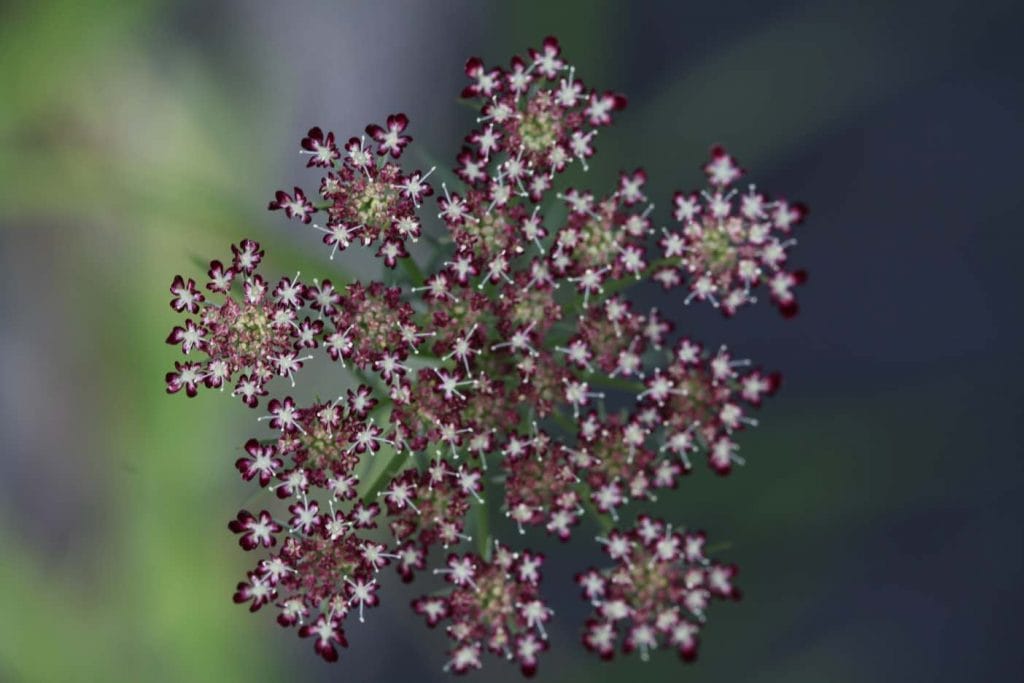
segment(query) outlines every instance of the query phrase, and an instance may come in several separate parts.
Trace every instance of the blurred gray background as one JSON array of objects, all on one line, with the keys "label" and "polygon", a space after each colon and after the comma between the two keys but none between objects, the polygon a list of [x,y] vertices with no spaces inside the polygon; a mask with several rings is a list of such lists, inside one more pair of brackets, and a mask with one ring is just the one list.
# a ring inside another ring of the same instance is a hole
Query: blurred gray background
[{"label": "blurred gray background", "polygon": [[[539,680],[811,682],[1017,680],[1024,672],[1016,631],[1022,604],[1020,321],[1022,45],[1023,5],[1012,2],[336,2],[116,2],[49,0],[0,6],[0,664],[1,681],[441,681],[446,642],[407,609],[414,592],[391,581],[365,625],[348,628],[351,647],[332,668],[264,612],[252,617],[229,600],[249,561],[223,528],[248,494],[230,463],[254,426],[247,410],[215,394],[190,401],[164,396],[162,376],[176,355],[162,340],[175,320],[165,289],[176,272],[197,273],[191,257],[216,258],[244,235],[263,241],[283,270],[300,261],[323,275],[358,262],[329,263],[313,235],[263,210],[274,189],[316,181],[296,153],[298,140],[314,124],[347,136],[397,110],[411,116],[415,150],[450,165],[474,114],[456,103],[468,55],[499,64],[554,33],[586,83],[626,93],[631,105],[601,137],[587,184],[600,191],[623,169],[645,166],[655,202],[666,208],[673,190],[696,188],[708,145],[726,143],[761,187],[812,206],[793,258],[811,272],[798,319],[784,322],[766,305],[732,320],[644,291],[683,331],[785,372],[784,390],[761,411],[763,425],[741,441],[749,463],[725,481],[700,471],[660,502],[661,512],[732,543],[721,557],[740,564],[744,601],[712,610],[697,664],[683,666],[673,654],[601,664],[577,645],[584,606],[568,583],[579,562],[595,557],[580,536],[572,551],[540,540],[550,559],[545,583],[558,615]],[[477,680],[517,680],[515,668],[491,659]]]}]

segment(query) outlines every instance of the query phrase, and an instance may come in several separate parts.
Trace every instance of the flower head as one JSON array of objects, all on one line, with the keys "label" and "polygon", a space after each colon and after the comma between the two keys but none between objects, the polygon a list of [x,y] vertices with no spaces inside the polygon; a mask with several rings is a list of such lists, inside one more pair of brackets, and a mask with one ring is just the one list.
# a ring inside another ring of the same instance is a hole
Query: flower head
[{"label": "flower head", "polygon": [[492,559],[487,560],[475,554],[450,555],[444,568],[434,570],[438,574],[442,574],[452,587],[444,596],[424,596],[413,602],[413,609],[423,615],[431,626],[443,621],[451,622],[446,631],[453,644],[445,669],[460,673],[481,667],[481,653],[485,651],[517,661],[525,675],[530,675],[537,669],[537,655],[547,647],[547,634],[544,628],[552,613],[539,596],[539,567],[542,557],[528,553],[515,553],[498,543],[494,549]]},{"label": "flower head", "polygon": [[[608,564],[579,574],[576,580],[594,610],[581,635],[585,646],[602,656],[670,647],[692,660],[710,601],[736,597],[735,568],[706,559],[704,533],[684,530],[643,513],[643,508],[680,483],[699,453],[719,475],[741,463],[738,440],[756,422],[751,412],[779,386],[779,375],[760,370],[722,345],[714,351],[675,333],[672,313],[639,306],[627,290],[643,281],[690,290],[674,304],[705,299],[729,315],[750,302],[762,284],[786,315],[796,312],[795,288],[806,276],[789,266],[790,233],[806,214],[804,207],[738,185],[746,173],[733,156],[717,146],[704,166],[709,189],[673,197],[670,226],[660,227],[644,169],[631,164],[606,190],[566,185],[559,175],[574,164],[586,171],[597,150],[598,134],[626,104],[622,96],[586,86],[553,37],[499,67],[469,59],[463,95],[480,113],[460,147],[453,178],[441,183],[434,212],[425,207],[433,171],[407,170],[398,162],[411,141],[407,116],[399,113],[347,140],[313,127],[299,144],[308,166],[323,170],[317,192],[278,190],[268,207],[315,229],[334,254],[349,247],[371,249],[387,269],[405,266],[378,281],[354,282],[344,277],[263,279],[263,248],[249,239],[232,246],[230,260],[210,262],[205,285],[180,274],[171,281],[171,309],[184,317],[166,339],[184,355],[166,377],[168,393],[228,387],[251,408],[270,395],[259,421],[270,434],[248,439],[234,461],[241,478],[275,494],[259,514],[243,510],[228,524],[242,548],[261,556],[237,586],[233,599],[253,611],[273,609],[281,626],[295,629],[328,662],[347,644],[345,628],[377,604],[389,564],[404,582],[422,578],[428,565],[446,586],[412,603],[429,627],[443,625],[451,644],[444,668],[458,674],[482,667],[487,652],[515,661],[528,676],[549,644],[547,626],[553,614],[540,593],[542,556],[499,543],[491,529],[491,512],[499,507],[522,535],[544,531],[563,541],[597,523]],[[321,380],[339,382],[326,398],[302,399],[298,388],[283,395],[272,381],[282,377],[295,387],[301,370],[319,355],[327,356]],[[432,254],[415,262],[407,243],[426,234]],[[431,236],[433,222],[447,234]]]},{"label": "flower head", "polygon": [[167,391],[172,394],[185,387],[188,396],[194,396],[200,384],[213,388],[220,388],[236,380],[234,393],[254,408],[260,395],[265,395],[265,385],[277,376],[291,377],[307,359],[299,356],[299,349],[315,346],[295,320],[304,301],[287,295],[280,287],[272,293],[257,269],[264,253],[258,244],[248,239],[231,247],[234,255],[231,267],[226,268],[218,261],[211,262],[207,289],[223,298],[220,303],[207,299],[195,289],[195,281],[177,276],[172,284],[172,308],[197,314],[197,320],[186,319],[183,326],[174,327],[167,339],[168,344],[179,345],[187,357],[198,351],[206,357],[175,365],[175,371],[167,375]]},{"label": "flower head", "polygon": [[711,189],[699,193],[676,193],[674,216],[680,227],[676,230],[663,230],[661,245],[664,259],[667,263],[659,273],[659,280],[668,288],[683,282],[676,272],[682,272],[690,292],[686,300],[708,301],[728,315],[734,314],[739,307],[757,300],[751,291],[767,281],[773,299],[785,315],[792,316],[797,310],[792,288],[805,277],[786,271],[788,251],[797,241],[788,236],[794,226],[804,219],[807,209],[801,204],[791,204],[782,199],[771,201],[752,184],[743,193],[734,186],[744,172],[722,147],[714,147],[705,169]]},{"label": "flower head", "polygon": [[[396,162],[413,138],[404,134],[409,120],[403,113],[388,115],[385,125],[369,124],[365,131],[377,145],[377,156],[366,144],[365,138],[351,138],[345,146],[343,155],[335,144],[333,133],[324,134],[320,128],[312,128],[301,142],[302,151],[311,155],[308,165],[330,169],[321,180],[319,192],[322,202],[315,207],[298,186],[291,195],[279,190],[269,205],[270,210],[284,210],[287,216],[309,224],[316,213],[326,214],[325,224],[312,226],[322,234],[322,241],[331,248],[330,258],[357,242],[365,246],[380,242],[379,254],[390,268],[395,267],[398,259],[408,257],[404,244],[406,239],[416,240],[422,230],[415,211],[424,197],[432,194],[432,188],[424,181],[429,174],[416,170],[406,175]],[[391,159],[378,161],[378,155]]]},{"label": "flower head", "polygon": [[606,659],[612,658],[619,641],[624,652],[638,651],[645,661],[651,652],[661,647],[675,648],[685,661],[696,658],[699,632],[706,618],[706,609],[712,600],[726,598],[738,599],[739,591],[731,583],[737,568],[708,561],[703,554],[703,533],[681,533],[662,521],[642,516],[636,526],[628,532],[599,539],[614,564],[603,570],[591,569],[576,576],[584,597],[595,609],[587,623],[582,637],[585,647]]}]

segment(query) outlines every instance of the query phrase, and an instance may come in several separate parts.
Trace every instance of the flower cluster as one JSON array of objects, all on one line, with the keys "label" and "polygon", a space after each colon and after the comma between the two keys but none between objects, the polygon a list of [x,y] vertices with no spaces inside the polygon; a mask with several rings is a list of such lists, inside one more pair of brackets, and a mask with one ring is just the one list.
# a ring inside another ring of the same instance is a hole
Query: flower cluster
[{"label": "flower cluster", "polygon": [[713,563],[704,557],[705,535],[701,532],[681,533],[672,529],[672,525],[641,514],[635,527],[624,532],[612,531],[607,538],[598,538],[613,564],[609,569],[591,569],[576,576],[585,598],[595,607],[595,613],[587,622],[582,639],[585,646],[607,660],[613,657],[619,637],[624,636],[622,647],[625,652],[639,651],[643,659],[660,646],[674,647],[685,661],[693,660],[697,654],[699,626],[705,619],[706,608],[712,599],[739,598],[739,591],[731,582],[737,571],[736,566]]},{"label": "flower cluster", "polygon": [[444,568],[434,572],[443,575],[453,588],[443,596],[425,596],[413,601],[413,609],[423,616],[431,628],[444,620],[451,622],[446,631],[454,643],[446,669],[460,674],[481,667],[480,654],[485,650],[518,661],[524,674],[532,676],[537,666],[537,655],[547,647],[547,636],[544,626],[552,614],[539,595],[540,568],[544,557],[528,553],[516,553],[500,543],[495,543],[492,560],[487,560],[471,552],[463,556],[450,555]]},{"label": "flower cluster", "polygon": [[366,132],[376,144],[376,155],[372,145],[367,146],[365,137],[351,137],[341,153],[331,132],[325,135],[319,127],[311,128],[301,142],[302,151],[310,156],[307,166],[331,169],[321,178],[319,192],[322,201],[315,206],[300,187],[295,187],[292,194],[279,190],[267,208],[274,210],[283,210],[288,217],[309,225],[314,215],[321,212],[327,215],[324,225],[312,224],[323,236],[323,243],[332,247],[330,258],[357,240],[365,246],[380,242],[376,255],[383,258],[389,268],[395,267],[397,260],[409,256],[404,244],[407,239],[417,240],[422,228],[415,212],[424,198],[434,192],[425,180],[429,174],[417,170],[405,175],[395,162],[413,138],[403,134],[409,122],[403,113],[387,117],[386,128],[372,123],[366,127]]},{"label": "flower cluster", "polygon": [[796,315],[797,306],[793,288],[807,277],[804,271],[785,270],[788,249],[797,243],[789,236],[794,226],[802,222],[808,210],[804,205],[782,199],[771,201],[752,184],[743,195],[733,186],[744,173],[732,156],[717,145],[712,151],[710,160],[704,167],[711,189],[707,191],[675,194],[673,217],[680,227],[675,230],[663,229],[660,244],[666,265],[654,275],[668,289],[684,282],[680,271],[688,276],[686,283],[690,291],[687,299],[708,300],[727,315],[733,315],[739,307],[757,301],[750,291],[763,282],[767,283],[772,298],[785,316]]},{"label": "flower cluster", "polygon": [[[174,278],[172,308],[189,316],[167,339],[187,356],[166,376],[169,393],[226,387],[255,409],[277,376],[290,380],[317,354],[338,378],[337,399],[306,401],[275,393],[260,419],[271,435],[249,439],[235,465],[242,477],[269,493],[265,510],[241,512],[229,525],[242,547],[262,554],[235,594],[236,601],[276,610],[278,623],[314,640],[316,652],[332,661],[345,643],[344,620],[377,604],[382,569],[392,563],[402,581],[443,576],[444,586],[412,603],[431,627],[444,622],[452,644],[444,668],[459,674],[480,667],[485,651],[517,662],[529,676],[549,643],[545,625],[553,614],[540,593],[541,554],[501,544],[490,531],[497,505],[521,535],[535,529],[563,542],[595,531],[612,564],[580,574],[578,582],[597,611],[584,627],[583,644],[603,657],[611,657],[622,635],[622,650],[646,655],[663,644],[692,659],[710,598],[738,596],[731,582],[736,569],[704,558],[704,534],[674,528],[634,511],[691,472],[699,458],[723,476],[740,463],[738,432],[757,423],[750,413],[779,385],[778,375],[674,333],[670,316],[636,307],[626,290],[647,282],[690,290],[679,302],[707,301],[729,314],[754,301],[753,289],[765,283],[785,315],[796,312],[793,288],[804,276],[787,265],[791,231],[807,212],[801,205],[733,188],[743,173],[733,157],[717,146],[705,167],[711,190],[674,197],[673,226],[656,228],[643,169],[622,173],[614,187],[602,194],[571,186],[558,177],[571,168],[588,169],[598,131],[626,106],[623,96],[587,88],[550,38],[502,68],[469,59],[464,97],[480,108],[477,125],[456,157],[455,180],[442,182],[435,213],[423,207],[432,170],[405,172],[396,163],[410,141],[407,117],[396,113],[339,148],[333,134],[314,127],[299,144],[311,167],[324,169],[316,204],[299,188],[277,192],[269,207],[317,228],[333,254],[354,244],[373,245],[388,269],[405,258],[404,279],[365,283],[284,277],[272,289],[257,271],[265,252],[250,239],[233,246],[230,266],[213,260],[203,292],[193,279]],[[432,260],[421,270],[404,245],[426,231],[442,228]]]},{"label": "flower cluster", "polygon": [[187,357],[197,350],[207,357],[202,361],[175,362],[175,371],[166,375],[168,393],[175,393],[184,388],[188,396],[195,396],[200,385],[212,388],[234,384],[234,393],[252,408],[256,406],[260,396],[267,395],[266,384],[276,376],[291,377],[307,359],[299,356],[302,349],[316,344],[313,339],[322,324],[305,318],[300,325],[296,321],[305,301],[306,287],[294,279],[285,278],[271,291],[266,281],[257,271],[265,252],[253,240],[243,240],[240,244],[232,246],[233,257],[228,268],[219,260],[211,261],[205,289],[223,302],[215,303],[198,290],[195,280],[175,277],[170,289],[174,296],[171,305],[174,310],[196,315],[197,319],[186,319],[183,326],[175,326],[166,340],[169,344],[179,345]]}]

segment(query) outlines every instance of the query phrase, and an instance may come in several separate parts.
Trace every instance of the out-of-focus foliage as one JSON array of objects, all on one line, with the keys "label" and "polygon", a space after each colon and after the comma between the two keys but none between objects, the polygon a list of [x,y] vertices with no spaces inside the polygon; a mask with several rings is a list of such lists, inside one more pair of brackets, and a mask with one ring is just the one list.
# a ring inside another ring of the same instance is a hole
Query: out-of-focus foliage
[{"label": "out-of-focus foliage", "polygon": [[[229,599],[245,563],[224,528],[240,490],[231,463],[252,427],[251,414],[214,394],[190,401],[164,395],[162,377],[174,354],[161,343],[173,320],[166,289],[172,277],[245,235],[260,238],[281,270],[304,263],[334,274],[309,236],[262,211],[273,189],[300,164],[293,150],[303,127],[319,123],[352,134],[361,128],[335,112],[366,102],[370,118],[419,105],[398,94],[433,78],[440,82],[413,135],[436,155],[451,148],[468,121],[451,118],[462,56],[479,51],[493,61],[555,32],[580,68],[631,96],[631,108],[602,144],[593,184],[639,163],[687,188],[708,143],[728,142],[745,163],[813,205],[802,260],[812,267],[805,316],[786,328],[766,314],[727,334],[689,310],[672,316],[712,342],[741,333],[742,353],[784,370],[790,380],[743,448],[751,464],[727,481],[696,475],[660,503],[734,543],[722,556],[741,565],[746,601],[715,613],[697,665],[683,670],[673,656],[603,665],[588,658],[567,626],[541,664],[541,680],[710,680],[781,681],[1012,678],[1023,662],[1013,649],[996,648],[1022,598],[1011,580],[1022,564],[1019,534],[1021,468],[1011,427],[1020,420],[1020,371],[1009,367],[1022,340],[1020,323],[1002,324],[995,315],[1015,292],[1008,256],[1021,241],[1005,232],[1018,215],[1006,178],[1021,146],[1010,31],[1022,19],[1010,2],[970,8],[940,0],[923,16],[917,3],[744,3],[700,10],[683,3],[537,3],[419,7],[414,3],[172,3],[49,0],[0,8],[0,364],[4,381],[0,434],[0,681],[219,681],[447,679],[440,672],[443,635],[422,630],[397,591],[333,669],[317,662],[307,643],[283,641],[269,619],[252,619]],[[490,664],[487,680],[516,680],[517,673]],[[302,83],[337,84],[344,73],[349,94]],[[555,566],[546,584],[568,580],[569,568]],[[668,186],[651,188],[667,207]],[[932,296],[951,302],[947,310],[931,307]],[[332,26],[345,37],[327,42]]]}]

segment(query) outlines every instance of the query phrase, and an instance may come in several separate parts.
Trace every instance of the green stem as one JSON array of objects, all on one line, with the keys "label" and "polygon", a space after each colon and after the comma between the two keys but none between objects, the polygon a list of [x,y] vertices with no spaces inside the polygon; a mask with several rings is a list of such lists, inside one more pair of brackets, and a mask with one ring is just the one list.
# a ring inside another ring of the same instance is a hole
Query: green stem
[{"label": "green stem", "polygon": [[482,502],[478,502],[476,506],[476,539],[478,551],[485,561],[489,561],[491,556],[492,546],[489,528],[489,495],[485,492],[485,497]]},{"label": "green stem", "polygon": [[580,491],[580,499],[585,510],[593,516],[605,534],[609,532],[614,528],[614,522],[609,516],[600,512],[593,504],[583,491]]},{"label": "green stem", "polygon": [[371,482],[362,498],[363,504],[368,504],[372,502],[376,499],[377,495],[397,472],[408,457],[404,452],[395,451],[383,468]]},{"label": "green stem", "polygon": [[259,486],[255,491],[246,498],[242,505],[242,509],[247,509],[254,504],[257,500],[261,500],[263,498],[273,490],[273,486],[262,487],[264,486]]},{"label": "green stem", "polygon": [[615,378],[595,373],[587,375],[587,381],[592,384],[632,392],[642,392],[646,390],[644,383],[621,378]]},{"label": "green stem", "polygon": [[669,266],[679,266],[678,259],[672,258],[663,258],[652,262],[642,271],[636,276],[631,276],[607,282],[602,285],[603,295],[613,294],[640,283],[644,281],[662,268]]},{"label": "green stem", "polygon": [[[384,383],[377,375],[369,375],[364,371],[354,366],[349,366],[346,369],[358,382],[367,386],[386,397],[390,394],[388,388]],[[386,400],[380,403],[374,413],[390,407],[390,402]]]},{"label": "green stem", "polygon": [[577,425],[574,423],[566,416],[557,410],[553,410],[551,414],[556,423],[569,434],[575,434],[578,430]]},{"label": "green stem", "polygon": [[419,286],[425,282],[425,277],[422,271],[411,255],[404,258],[398,259],[403,269],[412,280],[412,284]]},{"label": "green stem", "polygon": [[441,247],[441,243],[438,237],[437,237],[430,232],[424,230],[419,237],[432,247],[435,251]]},{"label": "green stem", "polygon": [[723,541],[707,546],[704,550],[706,555],[714,554],[718,552],[730,549],[734,544],[730,541]]}]

